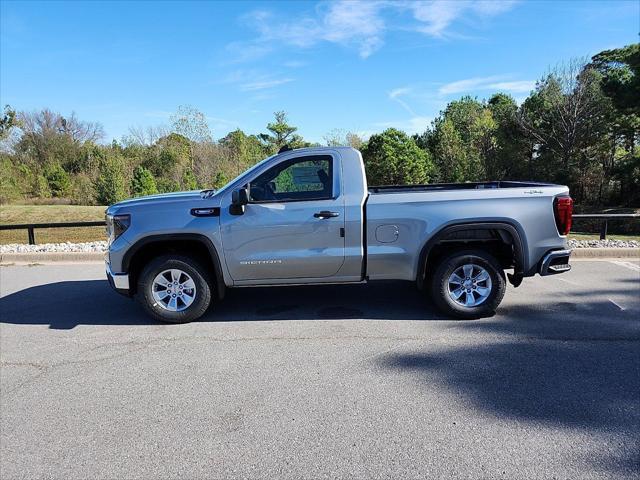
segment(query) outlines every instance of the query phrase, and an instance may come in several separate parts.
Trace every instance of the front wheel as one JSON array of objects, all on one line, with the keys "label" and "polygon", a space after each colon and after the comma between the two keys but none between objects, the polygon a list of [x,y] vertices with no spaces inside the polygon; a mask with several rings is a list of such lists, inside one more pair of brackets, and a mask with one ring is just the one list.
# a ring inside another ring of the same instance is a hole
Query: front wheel
[{"label": "front wheel", "polygon": [[431,293],[433,301],[439,310],[448,315],[462,319],[474,319],[493,315],[504,296],[506,288],[504,272],[495,258],[483,250],[468,250],[454,253],[443,259],[437,266],[431,279]]},{"label": "front wheel", "polygon": [[145,267],[139,276],[137,294],[138,299],[149,314],[156,319],[164,322],[175,323],[183,323],[192,321],[203,315],[211,303],[211,282],[209,273],[202,265],[192,258],[185,256],[164,255],[153,260]]}]

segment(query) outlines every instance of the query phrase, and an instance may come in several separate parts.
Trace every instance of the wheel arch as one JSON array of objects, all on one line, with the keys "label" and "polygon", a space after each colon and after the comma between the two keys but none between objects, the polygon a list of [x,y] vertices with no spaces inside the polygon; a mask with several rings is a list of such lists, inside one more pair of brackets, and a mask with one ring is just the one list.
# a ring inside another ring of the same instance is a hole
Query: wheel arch
[{"label": "wheel arch", "polygon": [[[427,272],[431,254],[437,246],[441,245],[446,240],[453,235],[460,232],[471,231],[493,231],[497,232],[503,242],[513,245],[513,254],[514,272],[513,279],[510,274],[510,280],[517,286],[520,282],[526,270],[526,261],[525,254],[526,250],[525,237],[520,226],[509,221],[499,221],[475,222],[461,222],[445,225],[428,239],[423,245],[419,254],[416,281],[421,288],[423,285]],[[464,248],[470,248],[474,243],[479,243],[482,239],[470,237],[458,240],[466,244]]]},{"label": "wheel arch", "polygon": [[210,239],[204,235],[193,233],[174,233],[170,234],[149,235],[134,242],[124,255],[122,261],[122,269],[129,273],[131,294],[135,293],[137,278],[145,264],[151,259],[163,254],[178,253],[196,258],[205,262],[206,266],[212,269],[216,280],[216,292],[219,299],[224,297],[226,286],[224,281],[222,267],[216,247]]}]

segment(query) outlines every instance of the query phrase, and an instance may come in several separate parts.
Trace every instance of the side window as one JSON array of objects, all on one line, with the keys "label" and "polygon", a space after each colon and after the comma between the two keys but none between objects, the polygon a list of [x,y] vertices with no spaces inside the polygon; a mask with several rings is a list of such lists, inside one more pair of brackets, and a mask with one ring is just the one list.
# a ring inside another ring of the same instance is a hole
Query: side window
[{"label": "side window", "polygon": [[332,198],[333,194],[333,160],[331,156],[308,156],[290,159],[275,166],[265,172],[251,182],[249,190],[250,200],[254,202],[274,202],[304,200],[316,200]]}]

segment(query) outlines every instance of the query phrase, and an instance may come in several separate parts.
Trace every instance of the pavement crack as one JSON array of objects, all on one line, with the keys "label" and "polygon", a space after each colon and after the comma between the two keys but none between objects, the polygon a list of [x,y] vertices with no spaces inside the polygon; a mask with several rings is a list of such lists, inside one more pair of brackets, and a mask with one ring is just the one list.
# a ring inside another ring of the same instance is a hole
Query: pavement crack
[{"label": "pavement crack", "polygon": [[9,367],[31,367],[36,369],[40,371],[43,371],[50,367],[41,363],[31,362],[6,362],[2,361],[4,362],[0,362],[0,368]]}]

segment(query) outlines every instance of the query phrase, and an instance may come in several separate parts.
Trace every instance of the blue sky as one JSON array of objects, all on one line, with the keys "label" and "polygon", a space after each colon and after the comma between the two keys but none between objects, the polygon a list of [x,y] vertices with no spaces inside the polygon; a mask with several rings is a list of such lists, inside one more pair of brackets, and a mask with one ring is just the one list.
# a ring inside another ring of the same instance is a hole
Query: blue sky
[{"label": "blue sky", "polygon": [[129,126],[152,126],[168,124],[170,115],[180,105],[192,105],[204,112],[216,139],[239,126],[248,133],[261,133],[275,110],[287,110],[291,122],[308,140],[321,141],[326,133],[336,128],[369,134],[393,126],[409,132],[423,131],[449,100],[468,94],[484,98],[496,91],[508,92],[518,99],[525,98],[537,78],[555,64],[638,41],[640,10],[638,1],[547,1],[417,2],[399,0],[359,2],[96,2],[0,2],[0,101],[22,111],[47,107],[66,115],[74,110],[81,119],[102,122],[109,140],[126,134]]}]

